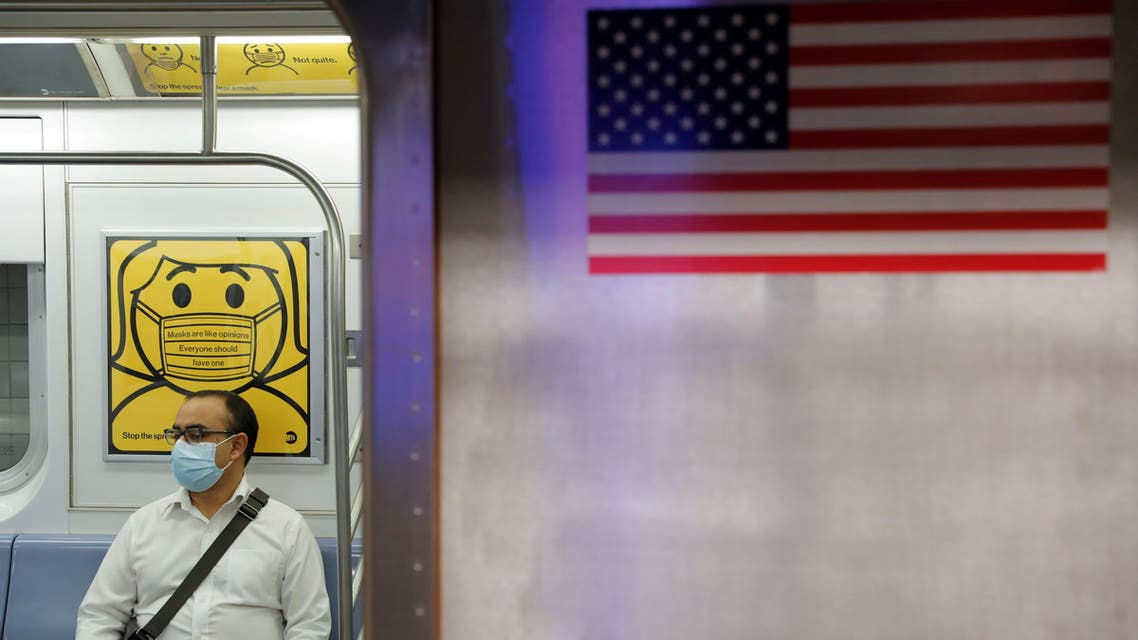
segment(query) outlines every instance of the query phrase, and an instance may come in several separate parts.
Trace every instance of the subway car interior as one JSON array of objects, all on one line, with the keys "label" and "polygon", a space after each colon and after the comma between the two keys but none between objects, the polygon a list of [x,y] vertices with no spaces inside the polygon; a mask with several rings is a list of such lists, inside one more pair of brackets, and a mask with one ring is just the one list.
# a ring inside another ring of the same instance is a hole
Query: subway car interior
[{"label": "subway car interior", "polygon": [[320,548],[333,637],[420,640],[902,640],[1132,638],[1138,625],[1138,288],[1138,38],[1137,0],[411,0],[0,0],[0,639],[75,638],[79,605],[116,535],[135,511],[176,488],[167,431],[187,394],[217,388],[246,398],[261,422],[248,480],[300,513]]}]

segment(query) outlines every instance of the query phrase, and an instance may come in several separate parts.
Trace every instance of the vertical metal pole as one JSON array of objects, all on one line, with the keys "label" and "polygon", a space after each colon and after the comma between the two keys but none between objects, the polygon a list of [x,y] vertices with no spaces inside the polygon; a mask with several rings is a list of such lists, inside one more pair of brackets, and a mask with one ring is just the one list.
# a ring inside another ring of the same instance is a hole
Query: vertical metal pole
[{"label": "vertical metal pole", "polygon": [[216,148],[217,89],[216,42],[215,36],[203,35],[200,38],[200,63],[202,86],[202,154],[212,154]]},{"label": "vertical metal pole", "polygon": [[333,237],[327,273],[331,276],[333,296],[328,302],[330,312],[329,335],[332,342],[329,346],[330,359],[328,379],[332,384],[332,430],[334,465],[334,482],[336,497],[337,576],[338,604],[333,623],[338,630],[337,638],[346,639],[354,637],[354,608],[352,564],[352,539],[353,534],[352,497],[350,477],[353,456],[350,449],[351,425],[347,415],[345,310],[344,297],[345,268],[343,257],[343,231],[337,222],[337,227],[331,230]]},{"label": "vertical metal pole", "polygon": [[431,640],[440,636],[438,541],[436,297],[432,24],[434,4],[431,0],[328,0],[353,38],[363,77],[363,195],[365,368],[363,477],[365,485],[363,573],[364,636],[368,639]]}]

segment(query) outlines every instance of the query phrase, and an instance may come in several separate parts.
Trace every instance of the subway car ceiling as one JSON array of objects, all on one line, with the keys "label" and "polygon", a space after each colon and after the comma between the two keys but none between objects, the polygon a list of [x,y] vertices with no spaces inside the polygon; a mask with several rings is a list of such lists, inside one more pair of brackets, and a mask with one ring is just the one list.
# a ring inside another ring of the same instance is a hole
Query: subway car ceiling
[{"label": "subway car ceiling", "polygon": [[0,99],[123,99],[191,97],[201,95],[199,35],[217,35],[218,94],[220,98],[283,96],[356,98],[359,91],[354,49],[335,17],[323,2],[0,2],[0,69]]}]

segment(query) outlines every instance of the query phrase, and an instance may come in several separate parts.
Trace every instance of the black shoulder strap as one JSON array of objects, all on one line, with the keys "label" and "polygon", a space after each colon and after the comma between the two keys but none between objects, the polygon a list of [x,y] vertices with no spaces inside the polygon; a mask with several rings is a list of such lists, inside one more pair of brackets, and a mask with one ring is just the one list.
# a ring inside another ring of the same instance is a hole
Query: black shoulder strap
[{"label": "black shoulder strap", "polygon": [[241,532],[259,513],[267,503],[269,496],[257,487],[250,494],[240,507],[235,515],[191,570],[184,580],[156,614],[128,640],[153,640],[158,637],[184,604],[188,598],[210,572]]}]

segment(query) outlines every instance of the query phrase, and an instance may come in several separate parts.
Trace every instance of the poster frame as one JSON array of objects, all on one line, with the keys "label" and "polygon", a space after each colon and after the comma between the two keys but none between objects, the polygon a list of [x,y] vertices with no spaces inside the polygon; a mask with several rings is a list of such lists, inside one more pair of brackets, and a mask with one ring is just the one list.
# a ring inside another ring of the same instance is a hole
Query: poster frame
[{"label": "poster frame", "polygon": [[326,271],[325,230],[308,228],[284,228],[280,229],[242,232],[183,229],[140,230],[136,229],[103,229],[99,231],[100,253],[100,296],[103,306],[100,312],[102,365],[100,427],[101,431],[102,457],[105,462],[164,462],[169,460],[169,453],[133,452],[113,452],[110,418],[110,320],[111,306],[109,282],[110,274],[109,241],[123,239],[171,240],[176,241],[209,240],[300,240],[308,242],[308,292],[309,446],[307,455],[273,454],[255,453],[249,464],[265,464],[312,465],[326,463],[328,427],[326,418],[327,412],[326,306],[325,275]]}]

